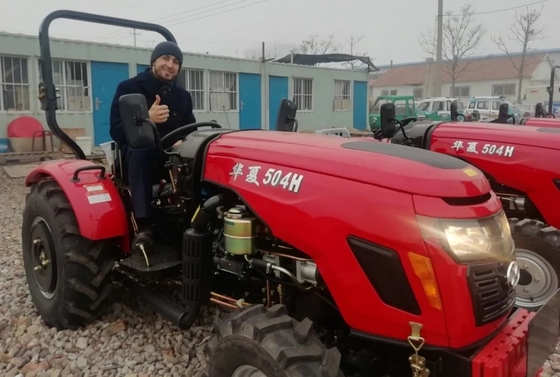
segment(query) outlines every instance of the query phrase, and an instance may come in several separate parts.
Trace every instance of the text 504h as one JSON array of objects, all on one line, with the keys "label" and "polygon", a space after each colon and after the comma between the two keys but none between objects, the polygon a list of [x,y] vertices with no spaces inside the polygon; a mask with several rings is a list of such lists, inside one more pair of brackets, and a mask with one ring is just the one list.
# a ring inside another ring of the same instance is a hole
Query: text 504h
[{"label": "text 504h", "polygon": [[285,172],[279,169],[271,168],[267,169],[264,175],[261,171],[262,167],[257,165],[247,166],[247,171],[244,170],[245,166],[241,163],[236,163],[229,174],[233,176],[233,180],[236,181],[238,176],[244,176],[244,182],[261,187],[261,183],[264,186],[280,187],[286,190],[294,193],[298,193],[300,189],[304,176],[300,174],[294,173],[289,171]]},{"label": "text 504h", "polygon": [[487,143],[483,144],[483,145],[479,142],[465,142],[460,140],[456,140],[451,147],[453,149],[457,151],[462,150],[468,153],[479,154],[484,154],[497,155],[505,157],[512,157],[514,152],[515,147],[506,145],[499,145]]}]

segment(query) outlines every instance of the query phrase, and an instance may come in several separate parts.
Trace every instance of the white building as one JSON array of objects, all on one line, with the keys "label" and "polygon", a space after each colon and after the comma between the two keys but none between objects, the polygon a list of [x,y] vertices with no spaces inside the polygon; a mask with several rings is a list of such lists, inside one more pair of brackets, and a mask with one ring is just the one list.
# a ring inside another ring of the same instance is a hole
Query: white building
[{"label": "white building", "polygon": [[[290,98],[298,107],[299,130],[311,130],[335,127],[366,129],[368,112],[368,71],[326,68],[203,54],[184,52],[184,63],[178,83],[189,90],[193,98],[194,113],[197,121],[217,120],[223,127],[238,129],[275,129],[278,109],[282,98]],[[60,91],[57,114],[58,126],[92,138],[94,146],[110,140],[109,131],[110,106],[118,83],[135,75],[148,67],[151,49],[51,38],[54,82]],[[37,36],[0,32],[0,150],[6,150],[11,122],[25,125],[41,123],[43,129],[47,129],[46,118],[37,96],[41,73],[39,69],[40,48]]]},{"label": "white building", "polygon": [[[479,58],[466,59],[460,62],[456,71],[461,72],[457,77],[453,93],[451,90],[452,82],[448,63],[444,61],[444,65],[442,77],[442,95],[463,98],[468,98],[474,96],[506,96],[509,101],[516,101],[519,89],[518,71],[515,67],[520,65],[522,55],[512,55],[511,58],[504,54],[502,55],[490,55]],[[414,95],[417,100],[430,96],[432,89],[430,85],[433,81],[434,62],[431,58],[426,61],[386,66],[377,66],[381,71],[370,74],[370,91],[372,100],[381,95]],[[527,86],[549,85],[551,69],[554,65],[560,65],[560,49],[538,51],[526,54],[526,59],[521,94],[522,100]],[[557,69],[556,79],[560,78],[560,69]]]}]

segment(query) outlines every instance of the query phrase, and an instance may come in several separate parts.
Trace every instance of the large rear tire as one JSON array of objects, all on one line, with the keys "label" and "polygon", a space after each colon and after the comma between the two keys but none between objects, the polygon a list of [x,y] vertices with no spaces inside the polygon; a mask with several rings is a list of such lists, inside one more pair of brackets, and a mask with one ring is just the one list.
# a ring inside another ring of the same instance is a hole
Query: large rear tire
[{"label": "large rear tire", "polygon": [[33,303],[46,325],[59,329],[76,329],[84,326],[95,319],[104,311],[112,286],[111,272],[115,262],[110,242],[104,241],[94,242],[81,236],[76,218],[67,197],[56,181],[48,179],[33,185],[27,197],[23,214],[22,235],[23,260],[26,277]]},{"label": "large rear tire", "polygon": [[521,271],[521,276],[516,289],[516,305],[531,311],[536,311],[549,300],[560,286],[560,231],[540,221],[531,219],[509,219],[511,231],[515,244],[516,259]]},{"label": "large rear tire", "polygon": [[327,349],[312,331],[313,322],[306,318],[301,323],[288,316],[286,307],[282,305],[275,305],[267,310],[263,305],[256,305],[237,310],[231,314],[216,328],[215,332],[206,349],[207,354],[210,358],[205,377],[344,377],[339,368],[341,356],[336,348]]}]

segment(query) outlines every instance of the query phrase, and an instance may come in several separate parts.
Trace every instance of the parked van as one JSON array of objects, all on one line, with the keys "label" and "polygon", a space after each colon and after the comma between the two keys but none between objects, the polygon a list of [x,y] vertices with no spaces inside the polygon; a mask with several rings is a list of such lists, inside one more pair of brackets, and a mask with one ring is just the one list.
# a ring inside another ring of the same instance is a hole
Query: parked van
[{"label": "parked van", "polygon": [[431,97],[420,101],[416,107],[416,112],[419,118],[425,118],[434,120],[438,121],[442,120],[445,121],[450,119],[451,102],[457,101],[457,107],[459,114],[463,114],[464,106],[462,100],[456,98],[448,97]]},{"label": "parked van", "polygon": [[488,96],[478,97],[469,98],[468,107],[464,110],[465,114],[472,114],[476,110],[480,115],[480,120],[483,121],[497,119],[499,115],[499,109],[502,103],[506,103],[509,105],[509,109],[508,114],[515,116],[517,118],[522,116],[522,112],[514,106],[511,102],[506,100],[505,97],[499,96]]}]

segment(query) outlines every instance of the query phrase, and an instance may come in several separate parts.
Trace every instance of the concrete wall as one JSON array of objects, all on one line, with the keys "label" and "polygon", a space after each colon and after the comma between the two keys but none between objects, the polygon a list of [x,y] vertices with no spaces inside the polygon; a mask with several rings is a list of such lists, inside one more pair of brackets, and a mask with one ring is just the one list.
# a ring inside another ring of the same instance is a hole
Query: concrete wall
[{"label": "concrete wall", "polygon": [[[299,113],[298,119],[301,130],[331,127],[352,127],[353,119],[353,111],[339,112],[333,111],[333,88],[335,79],[344,79],[354,81],[368,81],[368,72],[361,72],[329,68],[299,66],[227,57],[185,53],[183,68],[201,69],[205,70],[205,96],[208,96],[208,70],[252,73],[261,74],[262,128],[269,129],[268,75],[288,76],[290,96],[293,90],[293,77],[313,78],[314,86],[313,111]],[[129,77],[137,75],[137,64],[149,64],[150,49],[92,43],[57,39],[52,38],[51,43],[51,58],[56,59],[66,59],[74,61],[95,61],[125,63],[129,65]],[[40,111],[40,104],[37,98],[37,88],[40,76],[38,67],[39,55],[39,43],[37,37],[17,34],[0,33],[0,56],[28,57],[28,73],[30,85],[31,109],[27,111],[7,111],[0,108],[0,138],[5,138],[7,125],[14,119],[23,115],[35,116],[47,129],[44,112]],[[93,111],[77,112],[57,111],[57,119],[61,128],[85,128],[86,135],[93,136]],[[215,119],[224,127],[239,128],[239,111],[218,112],[200,111],[195,112],[197,120],[204,121]],[[88,63],[88,74],[90,86],[96,85],[91,79],[91,71]],[[271,110],[276,113],[277,108]]]}]

